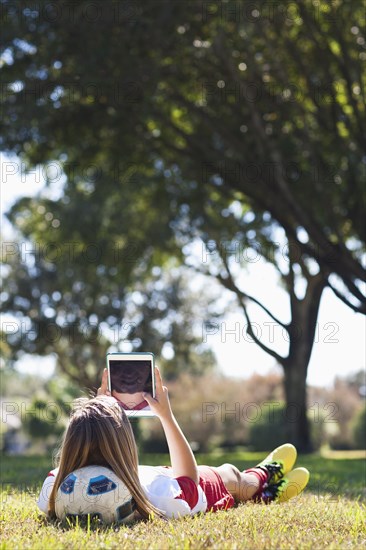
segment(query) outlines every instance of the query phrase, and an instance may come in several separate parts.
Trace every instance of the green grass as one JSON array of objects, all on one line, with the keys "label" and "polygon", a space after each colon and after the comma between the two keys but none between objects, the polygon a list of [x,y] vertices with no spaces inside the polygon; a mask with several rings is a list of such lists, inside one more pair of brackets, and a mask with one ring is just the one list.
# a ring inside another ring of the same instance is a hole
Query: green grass
[{"label": "green grass", "polygon": [[[97,527],[67,527],[48,522],[43,515],[39,513],[35,503],[37,493],[50,467],[50,457],[5,457],[1,464],[2,505],[0,549],[84,549],[170,549],[177,548],[186,550],[207,548],[224,549],[275,549],[364,548],[366,543],[365,520],[365,462],[360,458],[325,458],[318,455],[298,457],[297,464],[305,466],[311,471],[311,481],[304,494],[286,504],[265,506],[258,504],[248,503],[226,512],[213,513],[166,522],[157,519],[147,523],[139,522],[132,527],[116,526],[105,528]],[[231,462],[243,469],[252,465],[262,458],[262,454],[237,452],[224,454],[198,455],[199,463],[215,465],[225,462]],[[141,458],[141,463],[158,464],[167,464],[167,455],[148,455]]]}]

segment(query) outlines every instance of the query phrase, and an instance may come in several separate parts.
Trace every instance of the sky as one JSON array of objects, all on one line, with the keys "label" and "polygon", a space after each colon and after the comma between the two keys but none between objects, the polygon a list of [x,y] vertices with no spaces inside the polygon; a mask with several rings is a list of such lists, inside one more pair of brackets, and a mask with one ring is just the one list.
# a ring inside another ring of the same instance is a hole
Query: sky
[{"label": "sky", "polygon": [[[331,289],[325,289],[321,301],[315,341],[308,371],[308,384],[330,388],[336,376],[345,376],[365,368],[365,348],[366,318],[354,312],[335,297]],[[244,379],[255,373],[264,375],[277,369],[274,359],[260,349],[246,334],[246,325],[244,315],[239,311],[229,312],[224,321],[208,330],[202,327],[202,338],[215,352],[220,370],[227,375]],[[11,226],[3,216],[15,200],[23,196],[34,196],[41,192],[54,199],[59,197],[63,179],[54,177],[50,171],[52,183],[46,191],[41,191],[44,186],[44,170],[38,169],[27,175],[17,159],[6,157],[0,154],[2,183],[0,192],[1,208],[1,225],[3,240],[11,238]],[[277,274],[272,266],[259,259],[250,263],[246,272],[242,272],[238,280],[242,289],[254,296],[264,304],[282,321],[288,321],[290,314],[288,296],[280,287]],[[281,354],[286,355],[288,343],[280,327],[272,324],[270,319],[261,313],[257,307],[249,309],[257,334],[265,344],[271,347]],[[41,375],[46,371],[52,371],[55,359],[27,357],[18,366],[19,370]]]}]

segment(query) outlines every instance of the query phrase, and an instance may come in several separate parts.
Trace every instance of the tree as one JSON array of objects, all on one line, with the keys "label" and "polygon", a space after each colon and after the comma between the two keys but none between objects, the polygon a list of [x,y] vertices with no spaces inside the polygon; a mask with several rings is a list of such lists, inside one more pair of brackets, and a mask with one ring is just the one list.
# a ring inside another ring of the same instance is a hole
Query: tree
[{"label": "tree", "polygon": [[[262,255],[276,266],[289,293],[292,317],[287,325],[267,310],[270,317],[288,331],[291,343],[287,358],[279,356],[275,350],[265,349],[284,366],[287,403],[296,402],[302,411],[298,422],[292,424],[291,440],[307,450],[310,446],[306,417],[306,371],[311,352],[318,307],[323,288],[328,285],[349,307],[365,313],[365,300],[360,283],[365,273],[360,262],[365,242],[362,195],[362,141],[364,113],[362,66],[365,42],[358,20],[362,17],[362,2],[333,4],[300,0],[290,14],[284,4],[258,3],[258,9],[248,11],[245,3],[152,3],[134,2],[132,11],[114,11],[108,2],[91,18],[87,1],[67,9],[64,2],[56,13],[45,13],[41,8],[15,13],[12,7],[7,11],[6,46],[4,77],[13,84],[6,86],[1,100],[5,108],[3,148],[22,154],[30,166],[56,159],[62,162],[66,176],[65,197],[71,202],[61,208],[63,216],[78,215],[73,198],[78,192],[86,196],[84,212],[100,212],[101,203],[107,205],[100,226],[116,240],[136,233],[135,241],[145,250],[162,250],[183,256],[178,250],[194,236],[208,244],[212,239],[220,250],[223,241],[261,248]],[[248,296],[233,277],[230,255],[224,250],[222,268],[215,272],[222,284],[236,294],[250,325],[247,302],[266,308],[257,298]],[[70,233],[87,238],[88,233],[76,223],[78,230],[61,228],[60,238],[67,239]],[[287,265],[279,258],[278,231],[288,247]],[[305,297],[301,299],[295,289],[300,278],[307,284]],[[123,189],[123,200],[115,203],[116,189]],[[256,215],[251,221],[244,215],[252,211]],[[95,232],[95,215],[89,227]],[[34,225],[32,235],[40,235]]]},{"label": "tree", "polygon": [[354,426],[354,439],[356,447],[360,449],[366,448],[365,428],[366,426],[366,405],[360,411],[355,421]]},{"label": "tree", "polygon": [[[193,376],[214,369],[216,362],[214,355],[201,341],[199,327],[192,327],[192,316],[204,321],[208,303],[214,304],[215,298],[213,293],[204,292],[198,295],[188,289],[187,276],[183,270],[172,269],[170,273],[163,275],[158,268],[141,282],[135,275],[131,284],[123,281],[123,270],[119,280],[117,268],[104,277],[109,267],[98,262],[86,261],[81,248],[71,258],[70,253],[54,254],[55,249],[41,249],[40,242],[28,244],[27,261],[20,254],[9,254],[7,266],[8,271],[2,289],[2,307],[11,317],[4,325],[3,341],[7,338],[7,363],[21,359],[24,353],[56,356],[59,369],[77,386],[89,390],[98,388],[102,371],[105,366],[107,351],[127,350],[126,345],[134,351],[148,350],[154,352],[170,379],[174,378],[182,367]],[[170,345],[170,359],[161,354],[165,343]]]}]

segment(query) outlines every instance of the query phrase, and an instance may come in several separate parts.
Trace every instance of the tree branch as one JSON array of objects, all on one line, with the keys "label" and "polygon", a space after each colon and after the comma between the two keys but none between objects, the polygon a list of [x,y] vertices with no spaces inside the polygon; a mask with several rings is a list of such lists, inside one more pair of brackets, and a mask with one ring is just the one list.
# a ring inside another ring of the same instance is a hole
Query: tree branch
[{"label": "tree branch", "polygon": [[204,271],[193,266],[189,266],[197,272],[201,274],[207,275],[216,279],[227,289],[235,293],[243,309],[247,321],[248,327],[247,331],[257,345],[264,351],[276,359],[278,363],[283,364],[287,359],[261,342],[255,334],[251,322],[245,303],[245,300],[249,299],[255,303],[265,311],[269,317],[286,330],[288,331],[288,326],[275,317],[268,309],[255,298],[241,291],[236,285],[231,274],[229,267],[225,258],[224,259],[220,253],[220,256],[225,266],[227,274],[227,278],[223,277],[220,275],[213,275],[206,270]]},{"label": "tree branch", "polygon": [[227,289],[232,291],[237,295],[240,301],[250,300],[261,308],[275,323],[279,325],[286,330],[288,329],[288,325],[281,321],[257,299],[250,295],[240,290],[235,284],[230,277],[229,279],[226,279],[220,275],[216,276],[216,277]]},{"label": "tree branch", "polygon": [[261,342],[254,332],[245,304],[244,300],[240,299],[241,305],[243,309],[248,325],[247,333],[251,336],[254,341],[260,348],[271,356],[276,359],[277,362],[283,365],[286,360],[286,358],[282,356]]},{"label": "tree branch", "polygon": [[340,292],[331,284],[328,279],[327,285],[342,302],[353,310],[354,312],[364,314],[366,313],[366,309],[364,304],[357,306],[353,304]]},{"label": "tree branch", "polygon": [[282,365],[286,358],[285,358],[261,342],[259,338],[255,335],[245,303],[246,299],[251,299],[258,305],[277,323],[287,330],[287,326],[280,321],[264,306],[257,300],[242,292],[236,285],[233,279],[227,260],[220,253],[220,256],[225,266],[227,274],[227,279],[219,275],[218,278],[226,288],[235,292],[243,309],[248,325],[247,333],[251,336],[256,344],[264,351],[273,357]]}]

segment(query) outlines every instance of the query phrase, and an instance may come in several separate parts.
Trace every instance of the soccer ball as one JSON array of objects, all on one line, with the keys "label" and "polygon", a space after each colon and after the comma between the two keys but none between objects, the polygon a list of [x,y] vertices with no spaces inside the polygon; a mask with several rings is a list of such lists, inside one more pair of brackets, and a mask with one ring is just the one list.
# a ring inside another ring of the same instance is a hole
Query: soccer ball
[{"label": "soccer ball", "polygon": [[83,518],[89,515],[97,518],[106,524],[114,522],[131,523],[134,518],[135,502],[125,484],[115,475],[113,471],[105,467],[99,466],[88,466],[74,471],[67,476],[61,484],[58,490],[55,501],[55,508],[56,516],[60,519],[80,517]]}]

